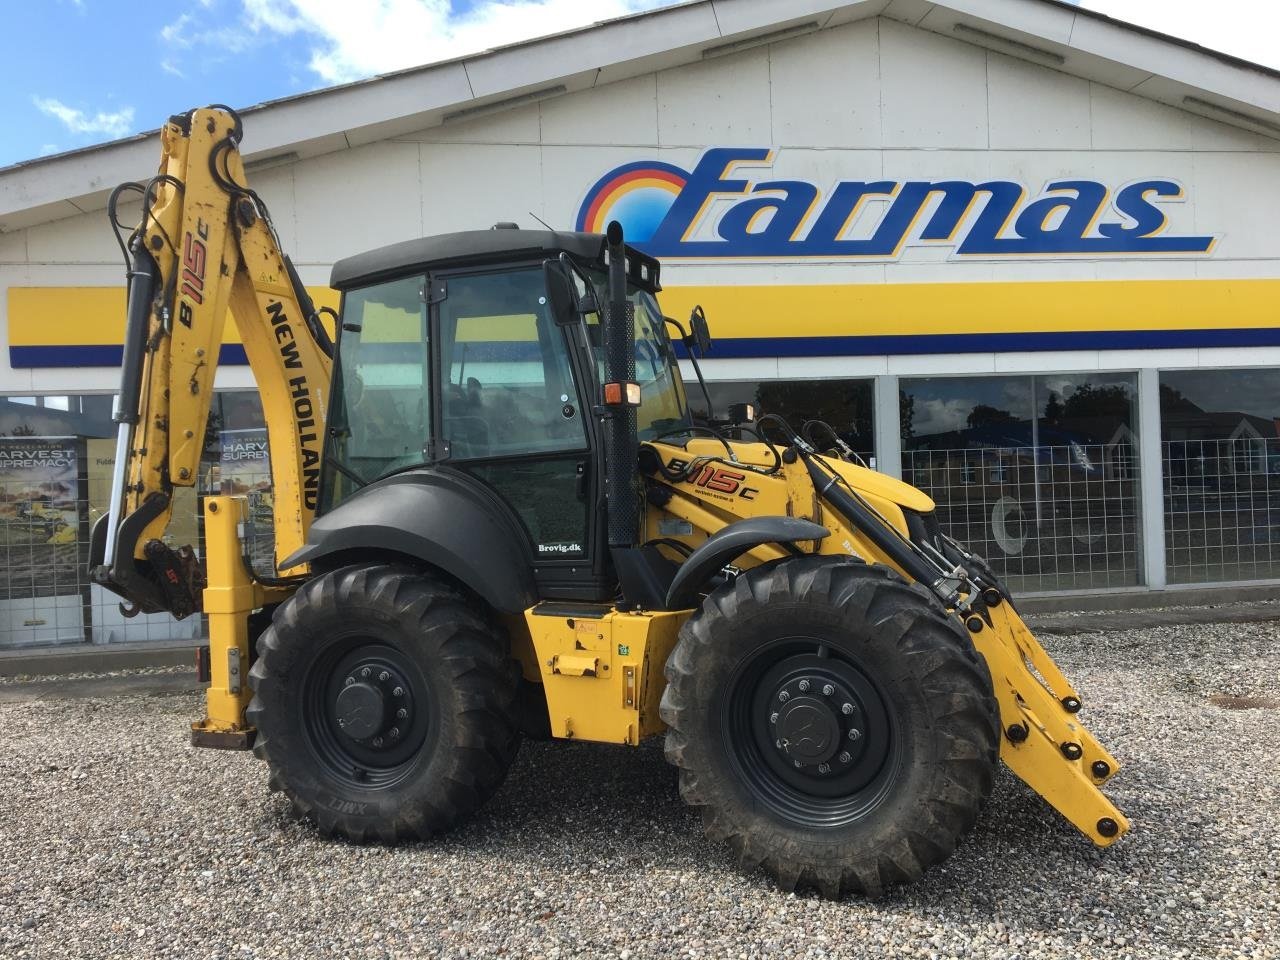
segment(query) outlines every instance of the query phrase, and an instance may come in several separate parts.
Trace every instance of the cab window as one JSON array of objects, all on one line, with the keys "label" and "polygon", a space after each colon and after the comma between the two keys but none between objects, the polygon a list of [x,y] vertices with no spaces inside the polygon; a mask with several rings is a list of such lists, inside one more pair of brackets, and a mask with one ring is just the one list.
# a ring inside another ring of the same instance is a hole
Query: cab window
[{"label": "cab window", "polygon": [[447,294],[438,308],[440,317],[442,433],[451,460],[482,459],[585,449],[585,430],[563,330],[554,323],[541,268],[519,269],[447,278]]}]

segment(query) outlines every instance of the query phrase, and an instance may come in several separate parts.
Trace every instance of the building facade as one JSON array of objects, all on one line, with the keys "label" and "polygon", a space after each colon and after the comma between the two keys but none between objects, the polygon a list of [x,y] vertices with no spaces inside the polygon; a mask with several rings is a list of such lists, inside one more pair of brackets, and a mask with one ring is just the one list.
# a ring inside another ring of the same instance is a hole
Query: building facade
[{"label": "building facade", "polygon": [[[704,364],[714,408],[742,399],[795,421],[823,418],[867,461],[924,489],[938,502],[944,528],[986,555],[1018,592],[1153,590],[1280,579],[1280,191],[1280,76],[1047,0],[845,2],[709,0],[255,109],[246,116],[248,175],[271,209],[284,247],[319,300],[334,303],[327,270],[338,257],[409,238],[506,222],[596,231],[618,218],[631,241],[664,260],[664,310],[681,320],[698,304],[709,316],[716,346]],[[110,415],[123,315],[123,268],[104,213],[105,185],[146,176],[159,153],[154,135],[0,170],[0,564],[0,646],[193,637],[201,626],[153,616],[128,620],[83,575],[88,528],[103,504],[113,454]],[[270,515],[263,426],[246,368],[223,365],[201,489],[244,489]],[[197,490],[179,508],[175,540],[199,542]]]}]

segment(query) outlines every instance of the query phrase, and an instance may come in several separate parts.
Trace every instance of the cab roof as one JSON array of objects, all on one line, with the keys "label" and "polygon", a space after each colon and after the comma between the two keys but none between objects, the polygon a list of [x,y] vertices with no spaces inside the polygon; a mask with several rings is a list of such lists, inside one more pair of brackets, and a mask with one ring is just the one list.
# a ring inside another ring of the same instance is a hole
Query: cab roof
[{"label": "cab roof", "polygon": [[[492,229],[451,233],[405,241],[351,256],[338,261],[333,265],[330,285],[337,290],[344,290],[413,271],[498,262],[551,258],[563,252],[581,263],[603,266],[605,262],[605,238],[602,234],[545,230],[524,230],[500,224]],[[657,262],[627,246],[629,265],[633,280],[650,289],[657,290],[658,269]],[[640,261],[650,265],[648,283],[635,273]]]}]

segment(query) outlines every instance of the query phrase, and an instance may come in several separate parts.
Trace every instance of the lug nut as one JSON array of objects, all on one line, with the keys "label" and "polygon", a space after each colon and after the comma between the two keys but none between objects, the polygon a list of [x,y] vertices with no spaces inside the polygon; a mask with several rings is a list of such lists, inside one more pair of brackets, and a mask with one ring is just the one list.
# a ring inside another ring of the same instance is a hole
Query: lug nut
[{"label": "lug nut", "polygon": [[384,670],[379,675],[379,680],[382,682],[387,682],[390,678],[390,674]]},{"label": "lug nut", "polygon": [[807,679],[803,679],[798,682],[798,687],[801,692],[807,692],[810,688],[810,683]]},{"label": "lug nut", "polygon": [[832,696],[835,691],[834,686],[830,684],[825,684],[822,689],[823,696]]},{"label": "lug nut", "polygon": [[398,686],[393,689],[392,694],[396,697],[400,697],[404,695],[404,689]]},{"label": "lug nut", "polygon": [[344,685],[348,686],[353,685],[356,681],[354,676],[349,676],[344,680]]},{"label": "lug nut", "polygon": [[851,715],[854,711],[854,706],[850,703],[844,703],[841,708],[842,713],[847,716],[847,715]]},{"label": "lug nut", "polygon": [[379,736],[374,738],[372,742],[374,747],[381,747],[383,744],[383,738]]},{"label": "lug nut", "polygon": [[371,668],[366,667],[361,670],[361,678],[368,678],[371,674]]},{"label": "lug nut", "polygon": [[1109,765],[1105,761],[1097,760],[1092,763],[1091,767],[1091,771],[1094,777],[1100,780],[1104,779],[1110,775],[1111,769]]},{"label": "lug nut", "polygon": [[391,739],[396,739],[400,736],[400,732],[398,727],[394,727],[388,732]]},{"label": "lug nut", "polygon": [[825,763],[820,763],[818,767],[818,773],[825,774],[830,772],[830,768],[829,764]]},{"label": "lug nut", "polygon": [[798,769],[802,767],[804,765],[799,761],[794,761],[794,766]]},{"label": "lug nut", "polygon": [[862,732],[858,728],[853,728],[848,731],[848,740],[855,741],[861,738]]},{"label": "lug nut", "polygon": [[775,746],[778,750],[783,748],[783,744],[781,739],[777,739],[775,742]]},{"label": "lug nut", "polygon": [[396,715],[398,719],[405,719],[408,715],[408,711],[403,708],[397,709]]},{"label": "lug nut", "polygon": [[773,712],[770,716],[769,722],[772,724],[776,724],[779,718],[779,714],[777,712]]},{"label": "lug nut", "polygon": [[784,703],[790,700],[790,694],[787,690],[782,690],[778,695],[779,701]]}]

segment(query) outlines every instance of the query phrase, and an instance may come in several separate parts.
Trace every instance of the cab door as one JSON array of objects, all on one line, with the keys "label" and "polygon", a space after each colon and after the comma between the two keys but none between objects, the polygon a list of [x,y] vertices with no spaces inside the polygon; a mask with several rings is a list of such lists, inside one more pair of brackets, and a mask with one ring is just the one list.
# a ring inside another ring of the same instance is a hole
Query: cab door
[{"label": "cab door", "polygon": [[595,482],[584,396],[564,328],[556,324],[540,264],[433,275],[430,279],[437,355],[438,411],[436,457],[490,488],[517,515],[528,540],[540,594],[545,598],[595,600],[608,595],[597,571],[593,516]]}]

